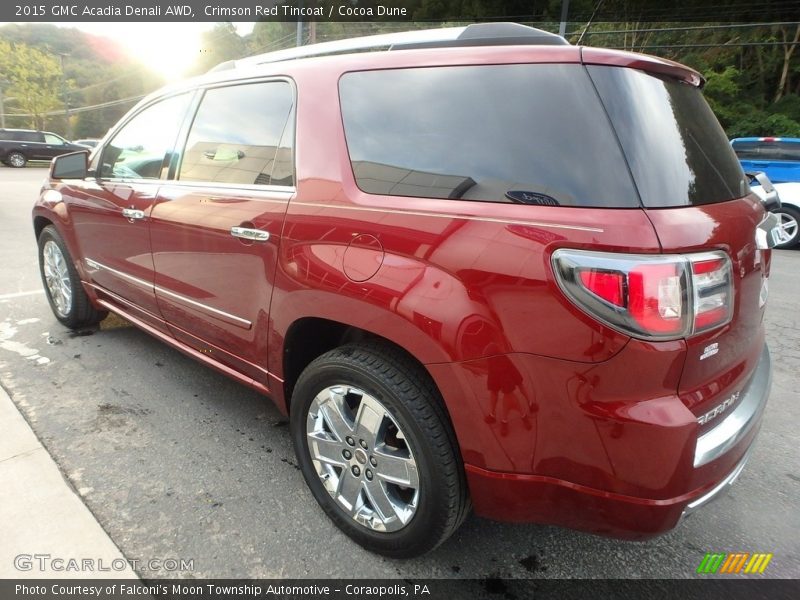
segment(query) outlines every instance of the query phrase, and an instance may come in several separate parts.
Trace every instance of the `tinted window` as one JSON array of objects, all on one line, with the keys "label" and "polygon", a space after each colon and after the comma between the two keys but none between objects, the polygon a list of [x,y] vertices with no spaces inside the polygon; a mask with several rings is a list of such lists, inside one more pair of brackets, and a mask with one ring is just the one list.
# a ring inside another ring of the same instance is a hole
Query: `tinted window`
[{"label": "tinted window", "polygon": [[185,181],[201,181],[240,184],[293,185],[293,167],[292,148],[294,135],[292,114],[293,96],[290,85],[285,82],[269,82],[210,89],[205,93],[191,128],[179,173],[179,179]]},{"label": "tinted window", "polygon": [[106,178],[139,179],[157,179],[166,177],[167,168],[180,126],[184,118],[190,99],[189,93],[172,97],[149,106],[135,116],[119,130],[103,150],[101,175]]},{"label": "tinted window", "polygon": [[66,142],[58,136],[53,134],[45,133],[44,135],[45,143],[53,145],[62,145]]},{"label": "tinted window", "polygon": [[734,142],[732,146],[738,158],[754,160],[759,158],[759,142]]},{"label": "tinted window", "polygon": [[770,141],[760,141],[758,142],[734,142],[733,147],[736,154],[740,159],[751,160],[800,161],[800,142]]},{"label": "tinted window", "polygon": [[26,142],[34,142],[36,143],[44,141],[44,137],[41,133],[34,131],[15,131],[17,132],[12,132],[10,137],[12,140]]},{"label": "tinted window", "polygon": [[633,69],[612,67],[590,66],[589,70],[623,147],[644,206],[649,207],[664,207],[707,204],[741,197],[747,193],[748,187],[741,167],[722,128],[697,88],[675,80],[662,79]]},{"label": "tinted window", "polygon": [[358,186],[365,192],[376,194],[572,206],[634,207],[640,204],[621,151],[584,68],[579,65],[506,65],[424,68],[348,73],[341,78],[340,95],[349,154]]}]

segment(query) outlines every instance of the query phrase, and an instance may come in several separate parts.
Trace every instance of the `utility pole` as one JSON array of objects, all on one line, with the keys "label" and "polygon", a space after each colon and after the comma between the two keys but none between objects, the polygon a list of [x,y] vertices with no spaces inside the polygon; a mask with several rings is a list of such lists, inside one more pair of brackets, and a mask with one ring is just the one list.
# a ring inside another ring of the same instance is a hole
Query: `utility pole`
[{"label": "utility pole", "polygon": [[562,0],[561,15],[561,19],[559,29],[559,35],[563,37],[565,35],[566,31],[567,20],[569,4],[569,0]]},{"label": "utility pole", "polygon": [[296,29],[296,46],[298,47],[303,45],[303,23],[300,17],[298,15],[298,19]]},{"label": "utility pole", "polygon": [[67,84],[64,66],[64,58],[70,55],[61,53],[59,55],[60,59],[61,71],[62,97],[64,105],[66,121],[66,136],[68,140],[72,140],[72,132],[71,115],[69,103],[69,99],[67,89]]}]

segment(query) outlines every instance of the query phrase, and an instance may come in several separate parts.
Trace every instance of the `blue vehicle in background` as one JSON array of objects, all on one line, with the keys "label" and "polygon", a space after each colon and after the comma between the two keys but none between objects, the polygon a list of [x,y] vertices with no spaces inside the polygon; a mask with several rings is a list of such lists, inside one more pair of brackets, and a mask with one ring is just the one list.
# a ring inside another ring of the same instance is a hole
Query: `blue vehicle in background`
[{"label": "blue vehicle in background", "polygon": [[731,144],[745,171],[750,172],[764,171],[773,183],[800,182],[800,138],[770,137],[747,137],[732,139]]},{"label": "blue vehicle in background", "polygon": [[[778,215],[787,240],[776,248],[789,248],[800,244],[800,138],[772,137],[747,137],[730,140],[732,147],[740,161],[744,171],[748,173],[764,172],[773,184],[778,193],[782,207],[771,211]],[[752,185],[753,191],[763,198],[764,193],[760,185]]]}]

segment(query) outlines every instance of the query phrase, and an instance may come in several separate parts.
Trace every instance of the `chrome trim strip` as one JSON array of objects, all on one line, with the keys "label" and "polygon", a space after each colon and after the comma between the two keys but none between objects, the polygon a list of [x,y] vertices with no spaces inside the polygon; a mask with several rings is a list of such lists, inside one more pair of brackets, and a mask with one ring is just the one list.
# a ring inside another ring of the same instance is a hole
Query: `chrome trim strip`
[{"label": "chrome trim strip", "polygon": [[170,291],[163,288],[107,266],[92,259],[85,258],[84,263],[91,269],[98,269],[105,270],[130,281],[155,293],[160,293],[190,306],[209,313],[218,318],[249,330],[252,326],[252,322],[226,312],[188,298],[179,294]]},{"label": "chrome trim strip", "polygon": [[[290,186],[263,185],[251,184],[236,184],[202,181],[187,181],[175,179],[176,180],[161,180],[162,187],[167,188],[203,188],[227,190],[239,190],[254,191],[283,196],[290,196],[296,192],[296,186]],[[273,199],[272,201],[285,203],[288,199],[282,200]]]},{"label": "chrome trim strip", "polygon": [[393,214],[468,220],[528,226],[534,226],[558,229],[566,229],[599,233],[605,232],[601,228],[573,225],[544,223],[540,222],[465,215],[408,210],[386,209],[375,207],[337,205],[299,201],[293,201],[292,207],[307,206],[321,208],[353,210]]},{"label": "chrome trim strip", "polygon": [[694,467],[699,467],[708,463],[719,457],[736,445],[751,429],[757,422],[765,406],[770,391],[772,375],[771,360],[768,348],[765,344],[758,364],[748,383],[741,393],[743,397],[736,408],[714,427],[699,437],[696,446],[694,461]]},{"label": "chrome trim strip", "polygon": [[727,488],[731,486],[737,479],[741,473],[751,453],[751,449],[749,449],[742,459],[730,473],[718,484],[707,493],[688,504],[682,513],[681,519],[696,511],[717,498],[727,491]]},{"label": "chrome trim strip", "polygon": [[143,280],[115,269],[89,258],[85,258],[84,262],[89,269],[100,270],[104,270],[114,274],[144,288],[152,291],[154,287],[152,283]]},{"label": "chrome trim strip", "polygon": [[180,302],[210,313],[220,319],[231,322],[235,325],[237,325],[249,330],[252,326],[252,322],[215,308],[193,300],[181,295],[162,288],[159,286],[153,286],[156,292],[170,297]]}]

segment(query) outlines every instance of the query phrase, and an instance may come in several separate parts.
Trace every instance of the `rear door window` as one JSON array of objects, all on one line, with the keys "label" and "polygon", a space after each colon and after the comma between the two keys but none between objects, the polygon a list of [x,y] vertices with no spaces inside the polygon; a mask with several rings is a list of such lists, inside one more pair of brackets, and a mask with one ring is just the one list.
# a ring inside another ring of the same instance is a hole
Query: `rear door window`
[{"label": "rear door window", "polygon": [[44,143],[44,137],[42,133],[34,131],[18,131],[14,137],[17,141],[39,143]]},{"label": "rear door window", "polygon": [[619,146],[585,69],[580,65],[516,65],[463,66],[351,72],[340,79],[340,98],[349,154],[357,185],[365,192],[374,194],[528,204],[591,207],[639,207],[639,200]]},{"label": "rear door window", "polygon": [[294,102],[291,85],[284,81],[273,81],[209,89],[204,94],[189,134],[178,176],[178,180],[237,184],[290,186],[294,184],[293,154],[294,120],[292,116]]}]

